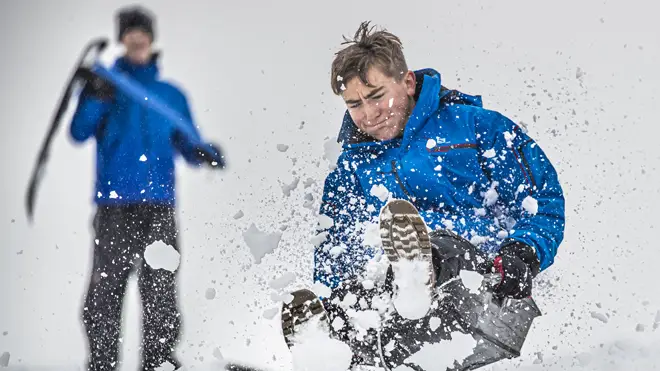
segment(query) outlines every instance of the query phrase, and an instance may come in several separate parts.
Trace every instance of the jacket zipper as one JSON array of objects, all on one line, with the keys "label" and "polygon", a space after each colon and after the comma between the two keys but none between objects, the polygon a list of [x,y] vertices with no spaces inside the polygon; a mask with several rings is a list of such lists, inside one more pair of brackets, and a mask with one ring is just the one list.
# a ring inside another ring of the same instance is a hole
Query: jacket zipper
[{"label": "jacket zipper", "polygon": [[414,197],[408,192],[403,183],[398,173],[395,160],[392,160],[391,163],[392,167],[392,171],[395,177],[397,183],[401,189],[408,198],[410,201],[414,200]]}]

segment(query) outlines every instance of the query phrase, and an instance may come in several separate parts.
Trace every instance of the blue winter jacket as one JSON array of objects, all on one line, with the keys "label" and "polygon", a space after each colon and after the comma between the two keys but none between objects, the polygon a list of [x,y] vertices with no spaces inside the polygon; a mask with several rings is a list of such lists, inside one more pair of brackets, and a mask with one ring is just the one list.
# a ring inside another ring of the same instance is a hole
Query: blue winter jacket
[{"label": "blue winter jacket", "polygon": [[416,104],[401,136],[389,141],[377,141],[360,132],[346,111],[339,139],[344,145],[336,167],[326,178],[320,213],[332,218],[333,226],[320,230],[320,244],[315,250],[315,266],[314,279],[334,288],[343,280],[353,278],[364,270],[365,263],[377,252],[364,241],[366,223],[378,223],[378,215],[386,201],[381,188],[388,190],[393,198],[407,199],[416,206],[430,229],[451,229],[490,254],[495,254],[503,244],[519,240],[535,249],[543,271],[552,264],[564,232],[564,196],[555,170],[541,148],[511,120],[497,112],[482,108],[481,96],[472,96],[443,88],[440,73],[430,69],[415,72],[417,81]]},{"label": "blue winter jacket", "polygon": [[195,155],[194,146],[201,141],[198,130],[194,127],[186,97],[183,92],[173,85],[160,80],[158,75],[157,56],[156,54],[147,65],[134,65],[123,57],[117,59],[112,69],[128,75],[188,119],[193,139],[182,136],[174,136],[170,125],[160,116],[128,98],[119,91],[115,91],[115,98],[111,101],[102,101],[93,97],[81,96],[70,127],[70,133],[75,141],[82,142],[93,136],[97,144],[96,175],[96,193],[93,200],[100,205],[118,205],[142,203],[175,205],[175,158],[179,152],[191,164],[200,165],[201,161]]}]

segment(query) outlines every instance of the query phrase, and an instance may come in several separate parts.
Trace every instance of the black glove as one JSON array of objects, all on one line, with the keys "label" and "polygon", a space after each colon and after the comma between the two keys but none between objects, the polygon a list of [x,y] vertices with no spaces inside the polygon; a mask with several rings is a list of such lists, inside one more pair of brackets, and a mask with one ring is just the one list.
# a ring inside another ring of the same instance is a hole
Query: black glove
[{"label": "black glove", "polygon": [[81,67],[76,71],[76,76],[84,80],[85,81],[85,85],[81,93],[81,97],[92,97],[104,101],[111,101],[115,95],[115,88],[108,82],[94,73],[89,68]]},{"label": "black glove", "polygon": [[532,293],[532,280],[540,272],[540,263],[533,248],[521,242],[515,241],[506,242],[501,248],[493,264],[493,268],[495,272],[499,272],[502,276],[502,281],[494,290],[495,294],[501,298],[508,297],[519,299],[530,297]]},{"label": "black glove", "polygon": [[208,163],[212,168],[219,169],[225,169],[226,165],[225,159],[219,146],[213,143],[209,143],[208,145],[202,146],[196,148],[196,155],[199,160]]}]

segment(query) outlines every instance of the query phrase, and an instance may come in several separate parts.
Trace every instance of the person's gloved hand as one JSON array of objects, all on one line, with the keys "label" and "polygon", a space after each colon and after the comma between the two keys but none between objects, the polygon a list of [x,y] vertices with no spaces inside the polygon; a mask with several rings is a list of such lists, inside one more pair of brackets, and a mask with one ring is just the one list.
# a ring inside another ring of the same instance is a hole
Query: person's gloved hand
[{"label": "person's gloved hand", "polygon": [[81,93],[81,97],[92,97],[104,101],[111,101],[115,95],[115,88],[108,82],[94,73],[89,68],[81,67],[76,72],[77,76],[85,81],[84,87]]},{"label": "person's gloved hand", "polygon": [[502,280],[494,289],[495,294],[501,298],[508,297],[519,299],[530,297],[532,293],[532,280],[540,272],[540,264],[535,251],[532,247],[517,241],[510,241],[502,246],[493,263],[493,270],[501,274]]},{"label": "person's gloved hand", "polygon": [[217,169],[223,169],[226,167],[226,163],[225,158],[220,148],[217,144],[212,143],[208,143],[208,144],[196,147],[196,155],[199,160],[208,163],[212,168]]}]

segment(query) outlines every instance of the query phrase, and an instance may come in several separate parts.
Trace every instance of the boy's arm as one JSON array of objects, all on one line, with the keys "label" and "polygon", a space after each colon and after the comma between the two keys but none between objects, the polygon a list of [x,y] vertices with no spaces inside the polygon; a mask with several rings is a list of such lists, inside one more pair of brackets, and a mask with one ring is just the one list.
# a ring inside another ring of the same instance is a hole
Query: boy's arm
[{"label": "boy's arm", "polygon": [[497,182],[496,190],[502,203],[511,211],[511,215],[516,221],[507,238],[502,245],[504,250],[508,249],[517,250],[526,246],[532,247],[538,261],[532,263],[532,270],[542,271],[553,263],[558,248],[563,239],[565,223],[565,202],[563,193],[555,168],[537,143],[521,130],[519,126],[498,112],[482,109],[475,117],[476,134],[482,166],[492,182]]}]

